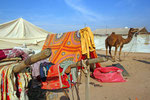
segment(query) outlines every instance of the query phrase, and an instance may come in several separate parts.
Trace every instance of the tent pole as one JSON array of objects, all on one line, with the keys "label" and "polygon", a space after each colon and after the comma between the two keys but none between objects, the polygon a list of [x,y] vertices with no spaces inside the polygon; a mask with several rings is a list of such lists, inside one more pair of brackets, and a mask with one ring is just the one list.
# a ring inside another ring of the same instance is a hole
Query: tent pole
[{"label": "tent pole", "polygon": [[90,100],[90,85],[89,87],[90,79],[90,65],[87,65],[87,67],[85,77],[85,100]]}]

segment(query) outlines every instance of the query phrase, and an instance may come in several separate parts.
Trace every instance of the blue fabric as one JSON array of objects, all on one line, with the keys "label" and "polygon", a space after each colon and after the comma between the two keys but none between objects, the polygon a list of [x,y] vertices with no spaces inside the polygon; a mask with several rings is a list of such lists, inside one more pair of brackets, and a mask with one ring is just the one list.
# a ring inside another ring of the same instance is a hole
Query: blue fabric
[{"label": "blue fabric", "polygon": [[55,65],[53,63],[49,62],[44,62],[40,64],[40,76],[42,81],[46,81],[46,79],[48,72],[49,68],[53,65]]}]

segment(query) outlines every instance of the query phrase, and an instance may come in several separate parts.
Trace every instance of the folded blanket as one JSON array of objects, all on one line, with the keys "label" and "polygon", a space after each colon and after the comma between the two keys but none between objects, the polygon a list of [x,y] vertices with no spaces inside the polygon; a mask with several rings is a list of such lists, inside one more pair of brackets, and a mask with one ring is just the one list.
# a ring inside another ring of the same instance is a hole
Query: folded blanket
[{"label": "folded blanket", "polygon": [[23,60],[27,58],[28,57],[28,53],[27,55],[23,50],[19,49],[12,49],[8,55],[7,58],[8,58],[21,57]]},{"label": "folded blanket", "polygon": [[[0,90],[0,100],[27,100],[26,87],[27,89],[28,83],[31,79],[31,76],[29,72],[25,69],[20,73],[16,75],[18,76],[16,77],[13,72],[13,68],[17,63],[13,64],[4,66],[1,66],[0,73],[1,77],[0,78],[0,84],[1,82],[0,88],[1,92]],[[19,95],[19,96],[17,95],[18,93]],[[17,83],[16,81],[17,79]]]},{"label": "folded blanket", "polygon": [[23,51],[24,50],[18,49],[0,49],[0,60],[7,58],[11,58],[20,57],[24,60],[25,59],[28,57],[28,54]]},{"label": "folded blanket", "polygon": [[0,49],[0,60],[7,58],[7,57],[9,53],[12,49]]}]

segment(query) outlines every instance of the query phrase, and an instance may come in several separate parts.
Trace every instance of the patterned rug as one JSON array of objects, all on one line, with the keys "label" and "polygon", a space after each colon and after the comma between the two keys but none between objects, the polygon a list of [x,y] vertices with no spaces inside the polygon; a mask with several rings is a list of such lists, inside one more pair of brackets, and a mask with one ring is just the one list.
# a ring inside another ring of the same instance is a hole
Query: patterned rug
[{"label": "patterned rug", "polygon": [[65,61],[71,61],[76,62],[80,60],[82,55],[81,54],[81,48],[80,35],[78,31],[72,31],[74,32],[70,32],[58,34],[50,34],[48,35],[43,47],[43,49],[50,48],[51,48],[52,52],[52,54],[49,59],[49,61],[55,64],[59,64]]}]

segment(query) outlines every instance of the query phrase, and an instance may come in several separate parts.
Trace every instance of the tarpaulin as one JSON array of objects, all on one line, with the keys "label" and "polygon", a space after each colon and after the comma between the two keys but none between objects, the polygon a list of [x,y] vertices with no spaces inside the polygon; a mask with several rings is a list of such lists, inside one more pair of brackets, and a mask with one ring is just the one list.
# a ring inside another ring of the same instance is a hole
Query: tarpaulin
[{"label": "tarpaulin", "polygon": [[122,73],[123,70],[119,68],[115,67],[111,66],[113,67],[100,67],[95,69],[93,74],[96,79],[101,82],[125,82],[127,81],[123,78]]}]

